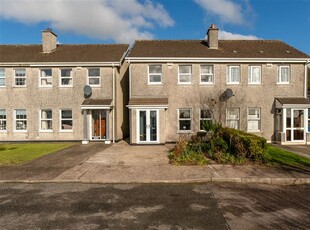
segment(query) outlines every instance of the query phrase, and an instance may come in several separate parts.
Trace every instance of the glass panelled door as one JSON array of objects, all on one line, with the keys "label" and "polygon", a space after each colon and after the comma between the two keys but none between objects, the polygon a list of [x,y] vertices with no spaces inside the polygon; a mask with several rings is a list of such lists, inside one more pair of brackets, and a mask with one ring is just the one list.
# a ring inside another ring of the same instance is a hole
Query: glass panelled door
[{"label": "glass panelled door", "polygon": [[106,138],[106,115],[104,110],[93,110],[92,113],[92,126],[91,139],[94,140],[102,140]]},{"label": "glass panelled door", "polygon": [[304,113],[304,110],[302,109],[286,109],[286,140],[289,141],[304,141],[305,135]]},{"label": "glass panelled door", "polygon": [[157,110],[153,110],[149,109],[151,110],[138,110],[138,142],[158,142],[158,112]]}]

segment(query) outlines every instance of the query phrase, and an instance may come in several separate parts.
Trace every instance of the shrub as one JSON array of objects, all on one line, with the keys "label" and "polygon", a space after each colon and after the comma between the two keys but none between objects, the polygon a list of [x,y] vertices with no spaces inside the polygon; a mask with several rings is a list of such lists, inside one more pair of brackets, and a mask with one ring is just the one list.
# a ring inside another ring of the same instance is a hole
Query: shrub
[{"label": "shrub", "polygon": [[223,128],[221,124],[206,122],[203,125],[204,131],[196,133],[198,134],[193,136],[189,139],[181,138],[169,155],[170,162],[174,164],[197,165],[205,164],[208,162],[206,157],[222,164],[230,163],[231,164],[242,164],[248,161],[263,162],[267,151],[266,139],[239,130],[228,128]]}]

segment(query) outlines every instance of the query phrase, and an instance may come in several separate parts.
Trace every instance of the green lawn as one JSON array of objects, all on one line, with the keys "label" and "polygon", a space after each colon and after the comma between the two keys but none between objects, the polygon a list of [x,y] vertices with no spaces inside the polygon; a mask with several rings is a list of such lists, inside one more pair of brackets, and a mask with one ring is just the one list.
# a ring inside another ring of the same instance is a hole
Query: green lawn
[{"label": "green lawn", "polygon": [[0,165],[13,165],[22,164],[30,161],[50,153],[66,148],[72,145],[72,143],[25,143],[21,144],[0,144]]},{"label": "green lawn", "polygon": [[266,157],[267,163],[269,163],[273,165],[282,166],[295,167],[293,168],[305,169],[310,170],[310,158],[303,157],[295,154],[291,152],[280,149],[273,146],[268,145],[268,149]]}]

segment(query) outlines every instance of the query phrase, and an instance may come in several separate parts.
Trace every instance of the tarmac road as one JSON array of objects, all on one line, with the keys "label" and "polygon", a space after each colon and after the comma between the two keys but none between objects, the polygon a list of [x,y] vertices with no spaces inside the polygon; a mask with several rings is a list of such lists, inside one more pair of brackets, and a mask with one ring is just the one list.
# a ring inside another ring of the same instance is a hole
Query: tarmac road
[{"label": "tarmac road", "polygon": [[29,184],[21,183],[9,184],[5,183],[0,185],[0,229],[239,229],[308,229],[310,225],[310,200],[309,193],[310,185],[290,186],[261,185],[249,184],[221,184],[217,183],[197,184],[116,184],[112,185],[104,184],[58,183],[45,183]]}]

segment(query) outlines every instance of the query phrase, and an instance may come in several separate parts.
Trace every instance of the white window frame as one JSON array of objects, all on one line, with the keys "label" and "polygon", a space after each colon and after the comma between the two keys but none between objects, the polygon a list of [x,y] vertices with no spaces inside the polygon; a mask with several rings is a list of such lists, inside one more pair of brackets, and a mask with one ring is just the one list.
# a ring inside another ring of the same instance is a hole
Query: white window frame
[{"label": "white window frame", "polygon": [[[41,109],[39,112],[39,119],[40,125],[39,123],[40,131],[41,132],[52,132],[53,130],[53,113],[52,109]],[[48,121],[46,122],[51,121],[52,123],[52,127],[49,129],[43,129],[42,126],[42,122],[45,122],[43,121]],[[51,113],[52,117],[50,118],[42,118],[42,112],[45,111],[51,111]]]},{"label": "white window frame", "polygon": [[[239,65],[229,65],[227,68],[227,76],[226,83],[229,84],[240,84],[241,80],[241,70]],[[238,81],[232,81],[232,69],[234,68],[238,68]]]},{"label": "white window frame", "polygon": [[[0,132],[6,132],[7,130],[7,116],[6,109],[0,109],[0,111],[1,113],[3,110],[4,114],[2,114],[0,113]],[[2,129],[1,125],[2,127],[4,124],[4,129]]]},{"label": "white window frame", "polygon": [[[177,118],[178,122],[178,132],[181,133],[185,133],[192,132],[192,109],[190,108],[181,108],[179,109],[178,110],[178,120]],[[190,123],[190,128],[189,130],[179,129],[181,128],[180,125],[180,121],[183,121],[181,120],[188,121],[189,119]],[[189,110],[190,117],[188,118],[180,118],[180,111],[182,110]]]},{"label": "white window frame", "polygon": [[[5,83],[2,85],[0,85],[0,87],[5,87],[6,85],[6,79],[5,72],[5,68],[0,68],[0,80],[1,80]],[[2,74],[3,72],[3,76]]]},{"label": "white window frame", "polygon": [[[68,108],[66,109],[65,107],[64,109],[60,109],[59,116],[60,126],[59,130],[61,131],[59,132],[73,132],[73,110]],[[62,121],[68,121],[66,120],[71,120],[72,122],[72,128],[70,129],[62,129]],[[62,111],[66,111],[64,110],[70,110],[71,112],[71,119],[66,118],[62,118]]]},{"label": "white window frame", "polygon": [[[73,69],[71,68],[63,68],[59,70],[59,86],[62,87],[73,87]],[[63,78],[62,74],[62,70],[70,70],[70,74],[69,78],[68,76],[64,76]],[[70,81],[71,79],[71,84],[62,84],[62,80],[65,79],[66,79]]]},{"label": "white window frame", "polygon": [[[307,119],[308,123],[306,124],[307,126],[307,132],[310,133],[310,109],[309,107],[307,111],[304,112],[308,112],[308,116]],[[306,126],[305,127],[306,129]]]},{"label": "white window frame", "polygon": [[[205,85],[213,85],[214,83],[214,65],[206,64],[202,64],[204,65],[200,65],[200,84]],[[212,73],[202,73],[202,67],[205,67],[203,66],[212,67]],[[209,82],[202,81],[202,76],[208,76],[212,78],[212,80],[213,81]]]},{"label": "white window frame", "polygon": [[[14,69],[14,87],[26,87],[27,81],[26,82],[26,77],[27,73],[26,72],[26,68],[17,68],[19,69]],[[25,72],[24,76],[16,76],[18,70],[19,72],[20,70],[24,70],[24,74]],[[18,85],[16,84],[17,80],[24,80],[24,84],[22,85]]]},{"label": "white window frame", "polygon": [[[43,68],[45,69],[40,69],[39,72],[39,86],[42,87],[51,87],[53,86],[52,77],[52,72],[53,72],[51,68]],[[42,72],[47,70],[50,70],[51,71],[51,75],[49,76],[42,76]],[[46,85],[44,85],[42,84],[42,80],[45,80],[46,81]],[[48,83],[50,79],[51,84],[48,84]]]},{"label": "white window frame", "polygon": [[[237,125],[238,125],[237,129],[240,129],[240,108],[227,108],[226,111],[226,126],[230,128],[231,128],[228,124],[229,121],[237,121]],[[228,118],[228,111],[229,111],[232,110],[238,110],[238,114],[237,118],[233,119],[232,118]]]},{"label": "white window frame", "polygon": [[[99,68],[88,68],[87,71],[87,84],[94,87],[100,87],[101,85],[101,69]],[[90,76],[90,70],[94,70],[97,69],[99,70],[99,75],[97,76]],[[98,79],[99,81],[99,83],[98,84],[94,84],[90,83],[90,79]]]},{"label": "white window frame", "polygon": [[[261,109],[256,107],[251,107],[247,109],[247,131],[250,132],[260,132],[261,130]],[[258,122],[258,129],[249,129],[249,122],[252,122],[250,121],[254,121]],[[251,117],[250,113],[249,115],[250,110],[254,110],[258,111],[258,119],[257,117],[255,118],[256,117]]]},{"label": "white window frame", "polygon": [[[148,84],[157,85],[155,84],[159,85],[162,84],[162,66],[161,64],[157,65],[155,64],[151,64],[149,65],[148,66]],[[160,66],[161,69],[160,73],[150,73],[150,67],[152,66]],[[160,80],[159,82],[151,81],[151,76],[159,76],[160,74]]]},{"label": "white window frame", "polygon": [[[284,66],[280,65],[282,66],[278,66],[278,71],[277,84],[290,84],[291,78],[291,73],[290,66],[288,65],[282,65]],[[287,68],[288,70],[288,77],[287,81],[282,81],[281,77],[282,78],[281,70],[284,68]]]},{"label": "white window frame", "polygon": [[[249,66],[249,73],[248,80],[248,84],[255,85],[257,85],[261,84],[262,72],[261,72],[262,70],[261,66],[253,65],[254,66]],[[259,81],[257,82],[253,81],[253,76],[254,68],[259,68]]]},{"label": "white window frame", "polygon": [[[28,125],[27,122],[28,124],[27,119],[27,110],[25,109],[14,109],[14,132],[27,132]],[[17,129],[17,122],[23,122],[26,121],[26,125],[25,129]],[[17,112],[18,110],[23,111],[25,111],[25,114],[26,118],[17,118]]]},{"label": "white window frame", "polygon": [[[178,84],[183,85],[187,85],[185,84],[189,85],[187,84],[192,84],[192,65],[188,65],[184,64],[185,65],[178,65]],[[190,73],[180,73],[180,67],[182,66],[189,66],[190,68]],[[188,76],[190,79],[190,81],[182,82],[180,80],[180,76]]]},{"label": "white window frame", "polygon": [[[199,129],[200,131],[204,131],[205,130],[201,129],[202,123],[204,121],[211,121],[212,123],[213,118],[212,120],[212,111],[209,109],[200,109],[199,112]],[[210,115],[211,117],[209,118],[203,118],[201,117],[202,113],[203,110],[207,110],[210,111]]]}]

